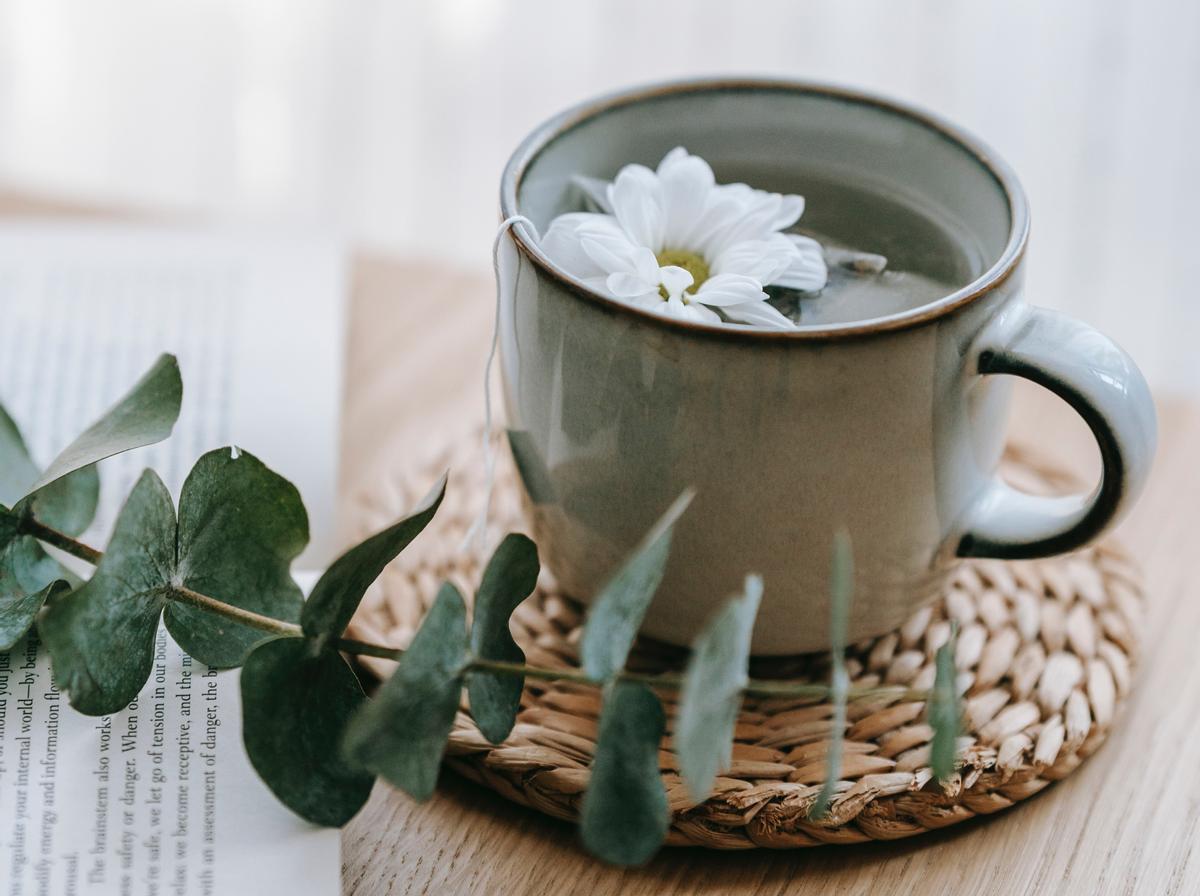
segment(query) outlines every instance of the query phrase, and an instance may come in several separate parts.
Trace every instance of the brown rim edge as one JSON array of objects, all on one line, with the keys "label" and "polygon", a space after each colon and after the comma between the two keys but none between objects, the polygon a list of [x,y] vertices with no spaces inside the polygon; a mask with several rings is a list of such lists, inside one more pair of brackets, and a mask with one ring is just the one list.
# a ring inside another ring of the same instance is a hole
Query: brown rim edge
[{"label": "brown rim edge", "polygon": [[542,123],[522,141],[509,159],[502,174],[500,197],[501,220],[517,214],[517,189],[530,163],[549,143],[580,124],[606,112],[641,101],[670,95],[728,90],[757,90],[812,94],[874,107],[911,119],[967,151],[999,183],[1007,201],[1010,219],[1009,237],[1001,256],[979,277],[945,297],[910,310],[870,320],[827,326],[811,326],[785,331],[763,328],[706,324],[672,319],[610,298],[592,290],[553,263],[532,238],[525,224],[517,223],[511,230],[519,250],[533,263],[572,292],[609,312],[625,315],[670,330],[718,337],[773,341],[823,341],[870,336],[917,327],[933,321],[988,294],[1008,279],[1023,257],[1030,227],[1027,201],[1013,170],[981,141],[936,115],[888,98],[840,86],[797,80],[761,78],[712,78],[664,82],[615,92],[578,104]]}]

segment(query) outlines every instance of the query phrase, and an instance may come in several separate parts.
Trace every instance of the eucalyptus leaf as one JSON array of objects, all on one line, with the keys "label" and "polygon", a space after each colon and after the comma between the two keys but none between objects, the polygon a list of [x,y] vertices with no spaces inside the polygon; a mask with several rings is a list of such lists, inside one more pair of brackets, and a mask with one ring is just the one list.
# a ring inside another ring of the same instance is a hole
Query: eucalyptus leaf
[{"label": "eucalyptus leaf", "polygon": [[109,715],[125,707],[139,694],[152,669],[155,638],[175,560],[175,513],[168,491],[156,474],[148,470],[140,477],[118,517],[108,548],[89,583],[49,604],[39,623],[39,632],[52,657],[54,679],[76,709],[88,715]]},{"label": "eucalyptus leaf", "polygon": [[99,493],[99,478],[94,466],[86,467],[62,478],[18,502],[11,511],[8,505],[24,495],[39,475],[18,427],[4,409],[0,407],[0,568],[0,651],[10,650],[28,632],[48,595],[62,590],[53,586],[64,578],[75,578],[48,554],[34,537],[23,532],[22,523],[30,514],[46,525],[73,537],[85,530],[95,515]]},{"label": "eucalyptus leaf", "polygon": [[249,759],[261,778],[287,807],[311,823],[338,828],[350,820],[368,799],[375,778],[348,764],[342,756],[338,744],[352,714],[367,701],[356,675],[340,654],[330,650],[314,651],[312,643],[300,638],[279,638],[258,645],[247,658],[240,676],[244,742]]},{"label": "eucalyptus leaf", "polygon": [[20,532],[20,517],[0,504],[0,651],[9,649],[30,629],[43,600],[43,590],[61,577],[63,572],[59,564],[47,554],[35,539]]},{"label": "eucalyptus leaf", "polygon": [[301,621],[305,634],[323,640],[340,637],[353,616],[367,589],[379,576],[383,570],[430,522],[444,498],[447,476],[443,476],[410,514],[392,526],[368,538],[339,557],[318,580],[304,606]]},{"label": "eucalyptus leaf", "polygon": [[[249,453],[225,448],[208,452],[195,463],[181,490],[178,526],[178,558],[172,582],[235,606],[288,622],[298,622],[304,595],[289,573],[292,562],[303,550],[309,539],[307,514],[297,488]],[[186,603],[171,601],[166,612],[166,624],[172,636],[186,652],[209,667],[224,668],[239,666],[251,648],[269,635]]]},{"label": "eucalyptus leaf", "polygon": [[849,535],[844,531],[838,531],[834,537],[831,577],[830,611],[831,673],[831,688],[830,701],[833,706],[829,744],[826,762],[826,775],[823,786],[809,812],[810,818],[819,819],[827,814],[841,776],[846,720],[846,706],[849,687],[849,675],[845,662],[845,650],[851,601],[853,590],[853,557]]},{"label": "eucalyptus leaf", "polygon": [[[526,656],[513,639],[509,626],[509,620],[514,609],[534,591],[540,570],[537,549],[529,537],[511,532],[501,542],[485,569],[476,597],[471,632],[471,649],[476,658],[523,664]],[[493,743],[499,744],[508,736],[514,725],[524,684],[524,675],[510,675],[477,669],[468,676],[468,695],[472,715],[481,732]]]},{"label": "eucalyptus leaf", "polygon": [[658,698],[644,685],[617,680],[611,684],[603,704],[599,730],[588,788],[584,797],[581,816],[581,834],[589,851],[604,860],[617,865],[640,865],[652,857],[664,840],[669,826],[669,807],[659,768],[659,746],[665,727],[665,716]]},{"label": "eucalyptus leaf", "polygon": [[178,417],[182,396],[182,384],[175,356],[163,354],[128,393],[61,452],[27,492],[32,493],[68,474],[115,454],[161,441],[169,436]]},{"label": "eucalyptus leaf", "polygon": [[31,514],[37,521],[69,536],[77,536],[87,530],[94,518],[98,506],[100,489],[100,478],[96,467],[92,465],[76,470],[48,484],[27,497],[22,503],[29,506]]},{"label": "eucalyptus leaf", "polygon": [[934,732],[930,754],[931,768],[936,779],[944,782],[954,771],[956,759],[956,740],[961,730],[961,717],[956,688],[955,648],[956,632],[952,632],[951,637],[938,650],[935,657],[935,679],[928,709],[929,722]]},{"label": "eucalyptus leaf", "polygon": [[0,407],[0,503],[12,508],[27,493],[31,485],[38,479],[39,471],[30,456],[23,438],[16,424],[1,404]]},{"label": "eucalyptus leaf", "polygon": [[13,591],[0,587],[0,653],[7,652],[20,642],[32,627],[41,608],[48,601],[70,591],[69,583],[60,579],[52,582],[41,590],[31,593],[20,591]]},{"label": "eucalyptus leaf", "polygon": [[587,675],[597,681],[607,681],[622,670],[648,607],[664,575],[674,525],[694,497],[694,490],[688,489],[675,500],[593,602],[586,621],[581,647],[583,666]]},{"label": "eucalyptus leaf", "polygon": [[364,705],[351,720],[344,739],[345,755],[354,763],[377,774],[420,801],[428,798],[435,790],[440,760],[453,725],[461,694],[463,669],[469,659],[465,607],[461,593],[452,585],[446,582],[390,679],[382,685],[376,697]]},{"label": "eucalyptus leaf", "polygon": [[762,593],[761,577],[747,576],[743,594],[726,602],[712,618],[694,644],[685,672],[674,739],[683,777],[693,799],[698,803],[708,797],[717,773],[730,766],[733,736],[743,688],[747,685],[751,636]]},{"label": "eucalyptus leaf", "polygon": [[19,429],[4,408],[0,405],[0,504],[13,507],[17,517],[29,511],[42,523],[73,537],[87,529],[95,515],[99,496],[99,476],[94,466],[87,466],[50,484],[22,500],[39,476],[38,468],[32,459]]}]

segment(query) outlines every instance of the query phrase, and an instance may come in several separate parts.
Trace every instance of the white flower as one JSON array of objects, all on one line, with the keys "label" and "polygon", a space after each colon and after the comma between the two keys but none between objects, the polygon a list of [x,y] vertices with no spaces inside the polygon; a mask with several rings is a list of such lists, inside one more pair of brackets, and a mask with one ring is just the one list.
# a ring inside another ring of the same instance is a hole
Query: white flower
[{"label": "white flower", "polygon": [[820,290],[826,283],[827,269],[820,245],[810,238],[780,232],[796,223],[804,209],[803,197],[758,191],[744,184],[717,185],[709,164],[680,147],[668,153],[655,171],[638,164],[625,165],[611,184],[587,177],[577,179],[603,212],[563,214],[553,220],[541,244],[552,260],[591,288],[607,296],[672,317],[716,324],[726,320],[753,325],[790,329],[794,324],[767,302],[763,286],[776,285],[806,291]]}]

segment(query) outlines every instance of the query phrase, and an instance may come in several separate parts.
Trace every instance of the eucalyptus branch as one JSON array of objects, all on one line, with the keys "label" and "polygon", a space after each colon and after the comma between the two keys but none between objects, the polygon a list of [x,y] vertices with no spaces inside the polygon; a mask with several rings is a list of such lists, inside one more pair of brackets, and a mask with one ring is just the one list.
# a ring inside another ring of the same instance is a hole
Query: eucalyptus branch
[{"label": "eucalyptus branch", "polygon": [[[188,604],[266,633],[299,638],[303,633],[299,625],[250,611],[183,586],[175,585],[167,592],[167,598]],[[579,669],[560,669],[472,657],[464,671],[478,670],[545,681],[563,681],[594,686],[602,684]],[[22,531],[94,566],[104,557],[101,551],[27,516],[22,522]],[[829,685],[750,679],[741,691],[745,696],[763,698],[822,698],[831,694]],[[349,654],[398,661],[404,654],[403,649],[340,637],[332,642],[340,651]],[[625,682],[645,685],[655,689],[678,690],[683,687],[683,675],[673,673],[653,674],[622,671],[615,678]],[[888,696],[900,699],[928,700],[930,693],[894,686],[850,688],[847,693],[850,699],[877,696]]]}]

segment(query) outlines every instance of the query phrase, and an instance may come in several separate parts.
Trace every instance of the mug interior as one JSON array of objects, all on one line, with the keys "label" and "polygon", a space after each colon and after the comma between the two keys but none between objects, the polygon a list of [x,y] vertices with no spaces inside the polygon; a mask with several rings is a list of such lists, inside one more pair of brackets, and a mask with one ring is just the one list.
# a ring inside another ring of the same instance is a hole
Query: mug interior
[{"label": "mug interior", "polygon": [[[784,82],[690,82],[642,90],[587,104],[553,119],[533,134],[511,159],[502,190],[503,213],[528,216],[542,233],[557,214],[580,209],[581,196],[571,177],[581,175],[611,179],[622,166],[635,161],[653,168],[676,145],[710,162],[719,183],[746,182],[757,188],[806,195],[807,205],[801,224],[873,252],[872,244],[855,236],[873,227],[877,233],[890,202],[914,211],[931,225],[927,233],[904,238],[904,229],[883,253],[903,268],[902,252],[923,250],[940,267],[935,273],[948,284],[946,296],[888,317],[894,325],[926,318],[930,311],[952,307],[1003,274],[1018,258],[1026,225],[1023,199],[1011,173],[976,141],[933,118],[883,100],[835,89]],[[526,249],[541,264],[586,293],[588,289],[552,263],[530,239],[523,239]],[[873,205],[855,202],[866,194],[883,198]],[[938,238],[950,247],[930,253]],[[810,326],[798,331],[839,328]]]}]

